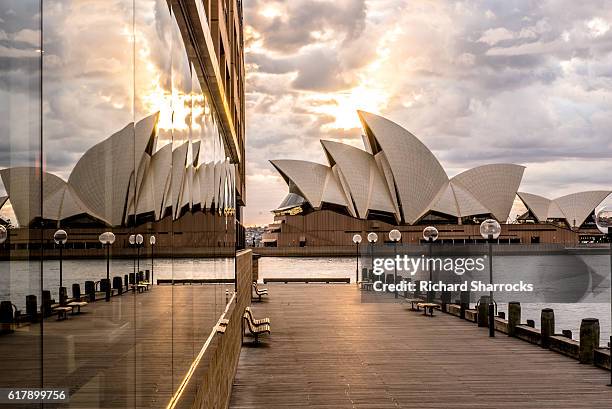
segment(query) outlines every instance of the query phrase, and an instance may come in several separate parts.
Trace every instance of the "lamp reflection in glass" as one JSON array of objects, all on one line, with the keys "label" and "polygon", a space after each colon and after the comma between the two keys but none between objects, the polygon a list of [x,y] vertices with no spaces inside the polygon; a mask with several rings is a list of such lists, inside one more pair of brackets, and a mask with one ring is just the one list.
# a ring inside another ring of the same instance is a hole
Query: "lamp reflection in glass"
[{"label": "lamp reflection in glass", "polygon": [[[607,205],[596,212],[596,216],[595,220],[598,228],[602,233],[606,235],[609,242],[610,248],[610,263],[611,273],[610,278],[611,282],[610,289],[611,295],[610,293],[611,321],[611,329],[612,327],[612,229],[612,205]],[[612,366],[611,369],[611,374],[610,372],[611,380],[609,386],[612,386]],[[612,349],[612,331],[610,337],[610,346]]]},{"label": "lamp reflection in glass", "polygon": [[4,244],[8,238],[8,234],[7,230],[5,226],[0,225],[0,244]]},{"label": "lamp reflection in glass", "polygon": [[[491,286],[493,283],[493,273],[492,250],[492,244],[494,240],[497,240],[501,233],[501,225],[495,219],[487,219],[480,224],[480,231],[481,235],[488,243],[489,273]],[[489,298],[488,315],[489,337],[495,337],[495,303],[493,297],[493,292],[491,288]]]},{"label": "lamp reflection in glass", "polygon": [[99,236],[99,240],[102,245],[106,248],[106,290],[105,299],[107,302],[110,301],[111,292],[110,279],[110,248],[115,241],[115,237],[114,233],[110,232],[104,232]]},{"label": "lamp reflection in glass", "polygon": [[68,236],[65,230],[60,229],[55,232],[53,238],[55,243],[59,248],[59,294],[60,304],[63,305],[67,297],[67,293],[63,287],[63,248],[67,241]]},{"label": "lamp reflection in glass", "polygon": [[143,244],[144,240],[143,236],[141,234],[137,234],[135,238],[135,242],[137,249],[137,280],[140,275],[140,268],[139,264],[140,258],[140,249]]},{"label": "lamp reflection in glass", "polygon": [[[438,229],[432,226],[429,226],[424,229],[422,234],[424,239],[428,244],[428,260],[427,264],[429,272],[429,277],[430,285],[433,281],[433,267],[434,263],[431,261],[432,255],[432,246],[434,242],[438,239],[439,234]],[[432,304],[433,300],[433,295],[432,291],[428,291],[427,296],[427,302]]]},{"label": "lamp reflection in glass", "polygon": [[[400,231],[396,229],[394,229],[389,232],[389,237],[392,242],[393,242],[394,246],[394,261],[397,257],[397,244],[401,239],[402,236]],[[396,290],[395,286],[397,286],[397,262],[394,262],[394,298],[398,298],[397,288]]]},{"label": "lamp reflection in glass", "polygon": [[149,240],[151,247],[151,286],[153,286],[154,282],[154,248],[156,244],[156,237],[153,235],[151,235]]},{"label": "lamp reflection in glass", "polygon": [[358,286],[359,282],[359,245],[362,241],[362,238],[360,234],[355,234],[352,239],[353,242],[356,246],[356,269],[355,282]]}]

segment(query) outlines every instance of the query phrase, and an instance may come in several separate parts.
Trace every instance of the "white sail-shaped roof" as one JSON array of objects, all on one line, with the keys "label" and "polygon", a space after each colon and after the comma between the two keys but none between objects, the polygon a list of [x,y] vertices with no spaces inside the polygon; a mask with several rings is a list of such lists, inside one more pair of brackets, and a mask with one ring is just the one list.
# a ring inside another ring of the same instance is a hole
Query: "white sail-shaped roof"
[{"label": "white sail-shaped roof", "polygon": [[272,160],[271,163],[279,172],[288,184],[293,183],[300,192],[293,192],[299,194],[307,200],[315,208],[320,208],[325,185],[328,174],[329,168],[324,165],[312,162],[297,160]]},{"label": "white sail-shaped roof", "polygon": [[135,169],[139,169],[141,160],[146,151],[152,147],[154,132],[158,114],[154,114],[140,121],[135,125],[131,123],[108,138],[89,149],[78,161],[69,178],[69,183],[74,189],[80,200],[93,212],[100,215],[104,220],[113,225],[121,225],[127,211],[128,197],[128,189]]},{"label": "white sail-shaped roof", "polygon": [[93,217],[100,218],[84,205],[65,181],[51,173],[43,172],[42,181],[43,208],[41,213],[40,205],[41,181],[40,169],[32,167],[17,167],[0,170],[0,175],[11,202],[19,226],[27,226],[34,220],[41,217],[47,220],[57,221],[80,214],[88,214]]},{"label": "white sail-shaped roof", "polygon": [[143,214],[153,212],[156,220],[160,219],[162,215],[162,208],[164,200],[168,193],[170,181],[170,173],[172,161],[172,144],[167,144],[154,153],[150,161],[143,183],[137,206],[137,214]]},{"label": "white sail-shaped roof", "polygon": [[489,164],[470,169],[454,177],[452,180],[453,185],[462,187],[466,190],[480,203],[485,206],[496,219],[502,222],[506,222],[508,218],[519,186],[525,169],[523,166],[512,164]]},{"label": "white sail-shaped roof", "polygon": [[358,110],[358,113],[369,141],[371,153],[376,154],[380,150],[384,151],[392,171],[396,185],[404,221],[412,225],[424,214],[429,210],[431,205],[448,181],[448,177],[440,164],[433,154],[422,142],[409,132],[397,124],[383,117]]},{"label": "white sail-shaped roof", "polygon": [[175,219],[177,218],[180,212],[180,203],[182,196],[183,188],[183,184],[186,172],[187,156],[189,144],[184,142],[172,151],[172,159],[170,187],[170,193],[165,201],[164,209],[171,207]]},{"label": "white sail-shaped roof", "polygon": [[446,183],[448,184],[441,190],[439,195],[434,201],[432,207],[431,205],[431,210],[434,211],[453,216],[459,217],[461,216],[456,198],[452,187],[450,183]]},{"label": "white sail-shaped roof", "polygon": [[376,210],[391,213],[395,213],[395,209],[384,178],[380,173],[373,156],[362,150],[352,146],[331,141],[320,141],[327,152],[331,167],[338,166],[347,183],[349,191],[344,193],[351,197],[357,208],[358,217],[366,218],[369,210]]},{"label": "white sail-shaped roof", "polygon": [[574,193],[554,199],[554,203],[557,204],[560,209],[565,216],[567,222],[570,227],[580,227],[591,214],[594,210],[612,191],[586,191],[584,192]]},{"label": "white sail-shaped roof", "polygon": [[541,223],[549,219],[564,219],[570,227],[581,227],[587,219],[612,191],[586,191],[566,195],[552,200],[546,198],[538,195],[523,192],[519,192],[518,195],[525,205]]},{"label": "white sail-shaped roof", "polygon": [[[528,209],[539,222],[545,222],[549,217],[549,209],[550,209],[552,200],[539,195],[522,192],[517,192],[517,194],[522,201]],[[562,217],[553,217],[556,218],[566,218],[561,214],[558,215]]]},{"label": "white sail-shaped roof", "polygon": [[[399,222],[414,224],[433,211],[452,217],[462,218],[472,216],[491,215],[506,223],[524,172],[524,166],[509,164],[496,164],[480,166],[466,171],[450,179],[431,151],[412,134],[394,122],[374,114],[357,111],[365,132],[363,139],[366,151],[352,146],[330,141],[321,141],[330,164],[335,187],[343,193],[345,205],[350,215],[367,219],[369,210],[393,213]],[[320,208],[325,189],[329,168],[319,164],[295,160],[275,161],[271,162],[289,185],[289,191],[305,198],[316,209]]]}]

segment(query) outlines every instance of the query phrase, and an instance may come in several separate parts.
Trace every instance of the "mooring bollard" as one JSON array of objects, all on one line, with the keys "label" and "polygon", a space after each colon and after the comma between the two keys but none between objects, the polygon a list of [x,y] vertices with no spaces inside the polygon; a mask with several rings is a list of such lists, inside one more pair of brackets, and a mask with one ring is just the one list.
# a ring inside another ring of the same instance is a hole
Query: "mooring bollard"
[{"label": "mooring bollard", "polygon": [[580,330],[580,340],[579,357],[580,363],[587,364],[592,364],[594,361],[594,350],[599,347],[600,335],[600,331],[599,320],[595,318],[586,318],[582,320]]},{"label": "mooring bollard", "polygon": [[470,292],[468,291],[461,291],[460,294],[460,317],[461,319],[465,319],[465,312],[470,306]]},{"label": "mooring bollard", "polygon": [[414,298],[419,298],[421,293],[420,290],[420,280],[415,280],[415,285]]},{"label": "mooring bollard", "polygon": [[225,290],[226,306],[229,302],[229,290],[227,289]]},{"label": "mooring bollard", "polygon": [[546,308],[541,310],[541,347],[548,348],[550,344],[550,337],[554,335],[555,329],[555,323],[554,310],[550,308]]},{"label": "mooring bollard", "polygon": [[0,323],[6,324],[10,324],[14,322],[13,307],[11,302],[9,301],[1,301],[0,304]]},{"label": "mooring bollard", "polygon": [[406,281],[406,286],[404,292],[404,298],[408,298],[409,294],[408,287],[408,283],[412,282],[411,281],[411,278],[407,278],[403,279]]},{"label": "mooring bollard", "polygon": [[123,292],[123,282],[121,277],[120,276],[116,276],[112,278],[113,289],[117,290],[119,295],[121,295]]},{"label": "mooring bollard", "polygon": [[38,316],[37,307],[38,309],[37,302],[37,296],[35,295],[27,295],[26,298],[26,313],[30,318],[33,321],[37,321]]},{"label": "mooring bollard", "polygon": [[443,291],[441,294],[442,311],[444,312],[448,312],[448,304],[452,303],[451,302],[452,293],[449,291]]},{"label": "mooring bollard", "polygon": [[95,285],[94,281],[86,281],[85,284],[85,293],[88,297],[90,302],[94,302],[95,300]]},{"label": "mooring bollard", "polygon": [[59,301],[60,305],[64,306],[67,302],[68,295],[67,294],[67,288],[65,287],[60,287],[59,290]]},{"label": "mooring bollard", "polygon": [[481,296],[478,307],[478,312],[477,317],[478,327],[488,327],[488,308],[490,301],[490,296]]},{"label": "mooring bollard", "polygon": [[520,302],[510,302],[508,305],[508,336],[514,336],[516,332],[516,325],[520,325],[521,319],[521,306]]},{"label": "mooring bollard", "polygon": [[535,321],[530,319],[526,321],[526,325],[531,328],[535,328]]},{"label": "mooring bollard", "polygon": [[80,284],[76,283],[73,283],[72,286],[72,298],[77,301],[80,301],[81,299],[81,293]]},{"label": "mooring bollard", "polygon": [[124,274],[124,285],[126,289],[126,291],[128,290],[129,286],[129,278],[128,274]]},{"label": "mooring bollard", "polygon": [[571,330],[562,330],[562,335],[567,338],[572,339],[573,339],[573,335]]}]

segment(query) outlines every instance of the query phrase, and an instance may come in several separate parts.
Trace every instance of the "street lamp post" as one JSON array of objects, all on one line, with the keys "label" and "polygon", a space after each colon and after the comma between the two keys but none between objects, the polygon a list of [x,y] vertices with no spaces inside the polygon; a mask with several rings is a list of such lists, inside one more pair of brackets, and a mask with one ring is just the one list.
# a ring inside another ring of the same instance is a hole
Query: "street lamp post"
[{"label": "street lamp post", "polygon": [[[135,234],[131,234],[128,238],[128,242],[130,247],[134,247],[136,244],[136,236]],[[136,268],[136,260],[137,259],[133,258],[133,268],[134,280],[134,284],[138,284],[138,280]]]},{"label": "street lamp post", "polygon": [[156,237],[152,234],[149,241],[151,246],[151,285],[155,284],[154,283],[154,248],[156,244]]},{"label": "street lamp post", "polygon": [[361,235],[359,234],[355,234],[352,239],[356,247],[356,269],[355,282],[358,286],[359,282],[359,244],[361,243],[362,239]]},{"label": "street lamp post", "polygon": [[67,234],[65,230],[60,229],[55,232],[53,237],[54,241],[59,247],[59,268],[60,266],[59,275],[59,284],[60,304],[63,304],[63,296],[62,292],[63,282],[63,248],[67,241]]},{"label": "street lamp post", "polygon": [[[427,226],[423,231],[423,236],[424,240],[428,243],[428,259],[427,264],[429,272],[429,279],[430,285],[432,285],[433,279],[433,268],[434,262],[431,260],[432,256],[432,246],[434,242],[438,239],[439,234],[438,229],[432,226]],[[427,294],[427,302],[432,304],[433,300],[433,294],[431,290]]]},{"label": "street lamp post", "polygon": [[[602,208],[597,212],[596,217],[596,223],[599,230],[607,236],[610,243],[610,262],[611,274],[610,278],[611,282],[610,288],[611,294],[611,323],[610,344],[611,352],[612,350],[612,229],[612,205],[607,205]],[[611,368],[611,383],[607,386],[612,386],[612,365]]]},{"label": "street lamp post", "polygon": [[106,278],[107,282],[105,298],[106,302],[110,301],[111,290],[110,287],[110,247],[115,241],[115,237],[114,233],[110,232],[104,232],[99,236],[99,240],[102,245],[106,247]]},{"label": "street lamp post", "polygon": [[136,243],[137,251],[137,273],[139,276],[140,272],[139,262],[140,260],[140,249],[143,244],[144,240],[143,236],[141,234],[137,234],[135,239]]},{"label": "street lamp post", "polygon": [[481,223],[480,228],[481,236],[487,240],[488,244],[489,272],[491,288],[489,298],[488,315],[489,337],[495,337],[495,308],[493,296],[493,273],[492,250],[492,246],[493,240],[497,240],[501,233],[501,226],[495,219],[487,219]]},{"label": "street lamp post", "polygon": [[370,259],[373,269],[373,262],[374,258],[373,249],[373,245],[377,242],[378,238],[378,236],[375,232],[371,232],[367,234],[367,239],[369,243],[370,255]]},{"label": "street lamp post", "polygon": [[396,289],[397,283],[397,261],[395,260],[397,257],[397,244],[401,239],[402,236],[400,231],[396,229],[394,229],[389,232],[389,237],[392,242],[393,240],[394,248],[394,297],[398,299],[397,287]]}]

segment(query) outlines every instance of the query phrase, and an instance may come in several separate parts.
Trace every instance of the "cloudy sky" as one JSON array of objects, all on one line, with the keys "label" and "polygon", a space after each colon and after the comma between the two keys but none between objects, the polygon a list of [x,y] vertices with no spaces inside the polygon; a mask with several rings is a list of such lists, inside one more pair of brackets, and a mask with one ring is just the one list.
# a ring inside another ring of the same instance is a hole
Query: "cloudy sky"
[{"label": "cloudy sky", "polygon": [[247,224],[263,224],[272,221],[270,211],[281,202],[288,188],[268,163],[268,159],[293,158],[326,163],[319,139],[331,139],[362,147],[356,108],[388,116],[418,136],[436,155],[451,176],[468,168],[491,162],[513,162],[527,166],[521,190],[555,197],[580,190],[611,188],[612,164],[612,9],[608,1],[516,1],[300,0],[245,0],[247,83],[248,193]]},{"label": "cloudy sky", "polygon": [[[522,190],[554,197],[579,190],[612,188],[612,8],[609,1],[577,1],[307,0],[244,0],[247,74],[247,225],[270,223],[273,210],[287,193],[287,186],[269,164],[268,159],[294,158],[326,163],[319,139],[331,139],[362,147],[356,108],[384,115],[406,127],[432,149],[451,176],[465,169],[491,162],[511,162],[527,165]],[[168,106],[171,84],[188,89],[189,66],[182,62],[182,43],[169,15],[166,0],[137,0],[136,27],[132,27],[133,0],[44,0],[44,79],[43,130],[45,145],[45,169],[66,178],[84,151],[132,120]],[[40,25],[39,0],[0,0],[0,167],[35,163],[40,134]],[[139,38],[132,56],[130,38]]]}]

